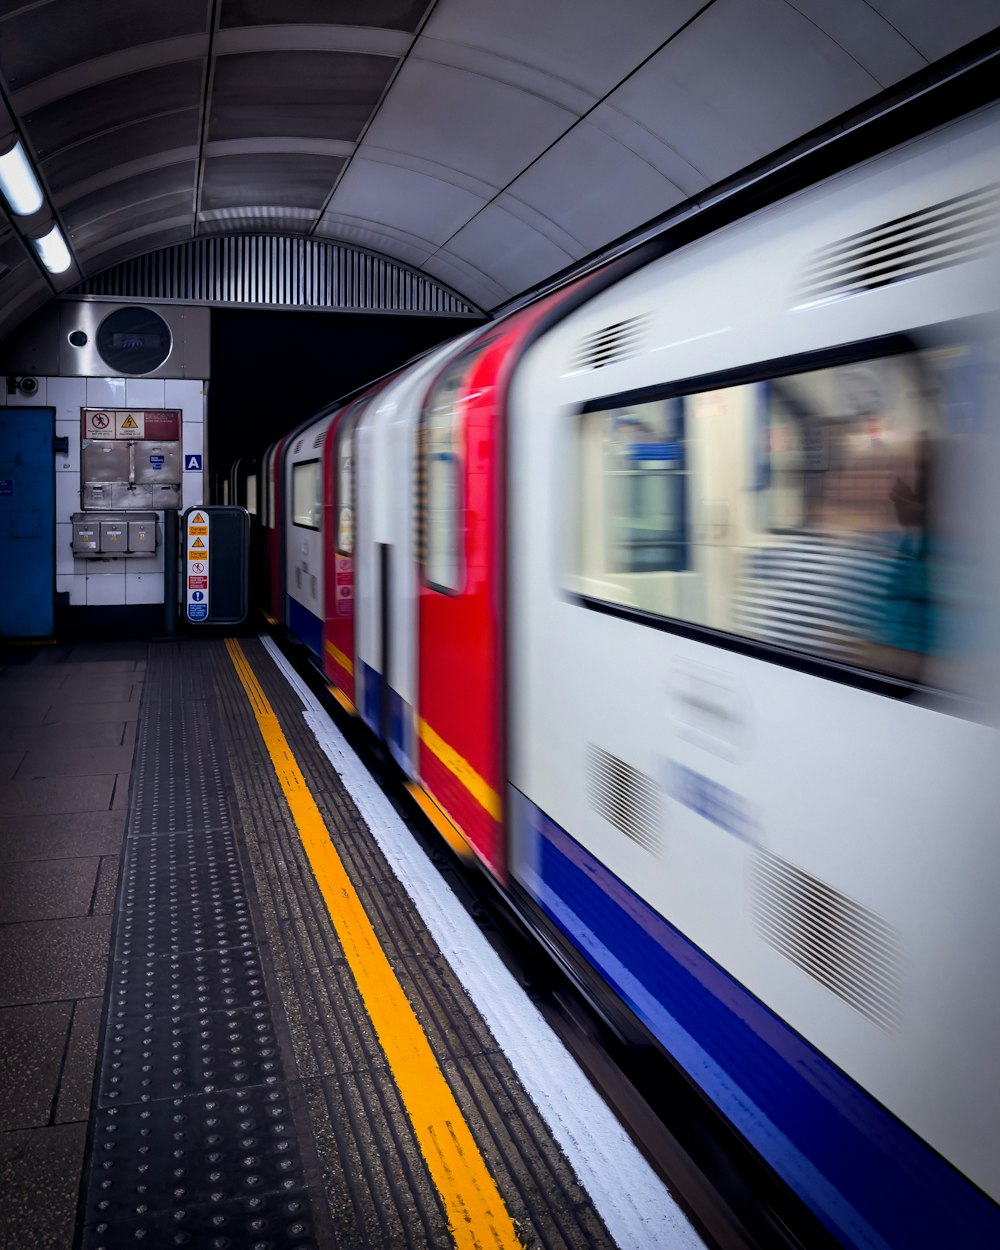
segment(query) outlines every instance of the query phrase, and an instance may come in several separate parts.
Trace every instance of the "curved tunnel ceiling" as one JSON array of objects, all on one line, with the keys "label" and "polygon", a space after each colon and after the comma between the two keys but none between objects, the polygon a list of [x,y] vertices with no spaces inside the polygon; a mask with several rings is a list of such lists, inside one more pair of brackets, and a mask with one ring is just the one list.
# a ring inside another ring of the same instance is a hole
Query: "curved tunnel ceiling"
[{"label": "curved tunnel ceiling", "polygon": [[0,151],[20,134],[76,257],[73,270],[50,285],[11,219],[0,217],[0,334],[56,292],[133,256],[197,237],[261,232],[332,240],[368,249],[411,266],[488,310],[996,28],[996,0],[647,0],[231,0],[0,0]]}]

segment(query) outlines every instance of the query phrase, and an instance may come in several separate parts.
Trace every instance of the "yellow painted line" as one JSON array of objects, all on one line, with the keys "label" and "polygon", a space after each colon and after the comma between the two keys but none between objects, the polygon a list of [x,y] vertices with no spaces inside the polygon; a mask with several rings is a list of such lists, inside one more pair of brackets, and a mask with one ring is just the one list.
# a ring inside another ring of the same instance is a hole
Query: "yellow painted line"
[{"label": "yellow painted line", "polygon": [[474,857],[470,844],[458,826],[428,792],[419,783],[408,781],[405,784],[408,791],[448,845],[461,857],[471,861]]},{"label": "yellow painted line", "polygon": [[327,689],[344,709],[354,717],[358,714],[355,706],[348,696],[336,686],[328,684]]},{"label": "yellow painted line", "polygon": [[332,643],[326,642],[326,650],[332,657],[349,675],[353,676],[354,672],[354,666],[352,660]]},{"label": "yellow painted line", "polygon": [[447,744],[431,727],[423,718],[419,718],[419,736],[428,748],[439,760],[460,782],[495,820],[500,821],[502,817],[501,799],[496,792],[472,767],[461,755]]},{"label": "yellow painted line", "polygon": [[522,1250],[512,1219],[408,1001],[339,856],[277,718],[238,641],[228,638],[225,645],[249,700],[342,948],[394,1076],[431,1176],[439,1192],[456,1246],[463,1250]]}]

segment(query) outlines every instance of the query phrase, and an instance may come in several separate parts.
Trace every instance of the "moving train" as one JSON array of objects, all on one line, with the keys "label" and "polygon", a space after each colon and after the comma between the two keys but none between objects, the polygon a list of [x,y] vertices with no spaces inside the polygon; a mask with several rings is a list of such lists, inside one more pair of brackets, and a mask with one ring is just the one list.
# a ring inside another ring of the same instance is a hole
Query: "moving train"
[{"label": "moving train", "polygon": [[618,1003],[838,1241],[847,1247],[1000,1246],[1000,738],[1000,439],[998,371],[1000,108],[992,104],[677,245],[640,250],[430,353],[324,412],[267,449],[255,489],[268,575],[268,613],[307,646],[337,698],[381,739],[440,831],[475,860],[581,979]]}]

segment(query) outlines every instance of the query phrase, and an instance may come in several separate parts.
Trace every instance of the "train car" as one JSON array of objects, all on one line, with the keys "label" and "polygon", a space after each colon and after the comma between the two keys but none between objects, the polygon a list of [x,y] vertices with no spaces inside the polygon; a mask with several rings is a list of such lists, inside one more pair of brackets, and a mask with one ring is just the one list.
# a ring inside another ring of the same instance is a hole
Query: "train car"
[{"label": "train car", "polygon": [[261,536],[264,592],[261,606],[265,617],[271,625],[276,625],[284,619],[283,571],[284,559],[284,544],[287,531],[283,515],[284,497],[281,475],[282,455],[290,436],[285,436],[270,446],[262,458],[259,484],[260,504],[258,519]]},{"label": "train car", "polygon": [[1000,608],[998,368],[999,111],[994,105],[669,251],[655,246],[440,350],[292,436],[264,462],[284,465],[283,600],[275,609],[388,749],[443,836],[472,852],[517,909],[603,1006],[625,1014],[843,1246],[1000,1245],[1000,1082],[992,1059],[1000,1041],[995,815],[1000,808]]},{"label": "train car", "polygon": [[845,1246],[1000,1245],[1000,987],[998,983],[1000,746],[997,363],[1000,111],[993,107],[765,209],[656,261],[587,303],[530,347],[514,374],[508,407],[509,869],[516,894],[556,944],[625,1003],[668,1054]]}]

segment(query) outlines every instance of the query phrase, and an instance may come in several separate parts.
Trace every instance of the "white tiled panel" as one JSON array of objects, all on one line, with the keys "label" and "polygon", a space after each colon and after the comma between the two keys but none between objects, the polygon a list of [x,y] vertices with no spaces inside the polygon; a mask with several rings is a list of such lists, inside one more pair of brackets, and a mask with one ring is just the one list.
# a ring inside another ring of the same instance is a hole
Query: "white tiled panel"
[{"label": "white tiled panel", "polygon": [[55,538],[55,568],[57,574],[65,573],[69,574],[81,571],[76,568],[77,563],[72,551],[72,526],[70,522],[57,522]]},{"label": "white tiled panel", "polygon": [[162,572],[150,572],[139,573],[129,572],[125,574],[125,603],[130,604],[162,603],[164,596],[164,576]]},{"label": "white tiled panel", "polygon": [[164,396],[164,379],[127,378],[125,384],[126,407],[134,409],[144,408],[159,409],[165,407]]},{"label": "white tiled panel", "polygon": [[190,507],[205,503],[203,487],[203,472],[184,472],[182,486],[182,511]]},{"label": "white tiled panel", "polygon": [[204,423],[184,420],[182,429],[183,449],[185,456],[192,453],[203,454],[204,446]]},{"label": "white tiled panel", "polygon": [[122,378],[87,378],[86,383],[86,407],[98,407],[121,408],[126,407],[126,380]]},{"label": "white tiled panel", "polygon": [[87,596],[86,601],[88,606],[99,605],[116,605],[125,603],[125,588],[126,574],[122,572],[91,574],[87,576]]},{"label": "white tiled panel", "polygon": [[169,409],[182,409],[184,421],[203,421],[205,401],[204,394],[204,383],[199,380],[177,379],[164,379],[165,397],[163,406]]},{"label": "white tiled panel", "polygon": [[[72,422],[75,428],[77,445],[81,435],[81,409],[87,405],[87,381],[83,378],[50,377],[45,379],[48,402],[55,410],[57,425],[61,422]],[[63,434],[66,430],[59,430]]]},{"label": "white tiled panel", "polygon": [[55,477],[56,497],[56,522],[69,522],[72,513],[80,510],[80,477],[79,472],[68,469],[57,472]]},{"label": "white tiled panel", "polygon": [[85,606],[87,601],[87,577],[83,574],[56,573],[56,592],[68,592],[70,597],[70,605],[75,606]]},{"label": "white tiled panel", "polygon": [[56,473],[70,471],[79,472],[80,466],[81,431],[79,412],[75,420],[61,419],[57,418],[55,425],[55,432],[58,437],[66,437],[68,441],[68,455],[57,455],[55,459]]}]

